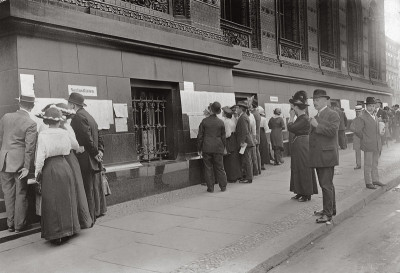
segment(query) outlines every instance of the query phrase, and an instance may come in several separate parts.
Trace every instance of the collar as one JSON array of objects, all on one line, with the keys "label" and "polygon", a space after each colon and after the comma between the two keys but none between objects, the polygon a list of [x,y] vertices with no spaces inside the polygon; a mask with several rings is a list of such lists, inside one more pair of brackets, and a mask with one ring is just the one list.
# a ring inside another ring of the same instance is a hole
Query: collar
[{"label": "collar", "polygon": [[18,110],[23,111],[27,113],[30,114],[30,112],[25,109],[21,108]]},{"label": "collar", "polygon": [[323,108],[318,111],[318,115],[319,114],[328,107],[326,106],[323,107]]},{"label": "collar", "polygon": [[366,110],[365,112],[367,112],[375,121],[375,116],[372,112],[372,114]]}]

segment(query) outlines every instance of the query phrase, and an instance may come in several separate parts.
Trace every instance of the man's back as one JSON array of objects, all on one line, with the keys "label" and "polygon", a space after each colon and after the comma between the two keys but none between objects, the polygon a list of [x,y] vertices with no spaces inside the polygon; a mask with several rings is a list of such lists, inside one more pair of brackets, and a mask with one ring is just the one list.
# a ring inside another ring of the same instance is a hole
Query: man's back
[{"label": "man's back", "polygon": [[16,172],[23,167],[29,169],[32,167],[35,153],[37,134],[37,124],[30,117],[28,113],[22,110],[15,111],[17,112],[5,114],[0,121],[0,171],[11,172]]}]

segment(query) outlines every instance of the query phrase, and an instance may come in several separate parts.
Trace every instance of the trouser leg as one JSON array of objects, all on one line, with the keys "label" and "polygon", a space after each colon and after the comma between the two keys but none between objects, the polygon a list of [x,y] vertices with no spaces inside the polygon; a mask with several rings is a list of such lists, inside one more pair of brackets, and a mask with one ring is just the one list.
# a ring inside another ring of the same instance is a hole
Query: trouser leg
[{"label": "trouser leg", "polygon": [[357,166],[361,166],[361,151],[360,149],[356,149],[355,151],[356,159],[356,164]]},{"label": "trouser leg", "polygon": [[96,217],[96,209],[94,195],[95,172],[88,170],[83,171],[82,169],[82,175],[85,191],[88,204],[89,211],[94,224]]},{"label": "trouser leg", "polygon": [[326,216],[331,217],[336,212],[335,189],[333,184],[334,168],[335,167],[326,167],[322,168],[316,168],[317,173],[320,186],[322,190],[323,198],[323,212]]},{"label": "trouser leg", "polygon": [[27,192],[28,187],[27,184],[27,180],[26,178],[22,179],[18,179],[19,174],[15,174],[14,176],[15,184],[15,214],[14,221],[15,229],[19,230],[20,229],[21,229],[26,225],[28,205]]},{"label": "trouser leg", "polygon": [[213,158],[212,154],[207,153],[203,153],[204,171],[204,176],[206,181],[207,187],[209,190],[213,190],[214,188],[214,180],[212,179],[213,175]]},{"label": "trouser leg", "polygon": [[15,194],[16,184],[14,178],[14,173],[12,173],[0,172],[0,176],[4,198],[6,210],[7,220],[7,225],[10,227],[14,227],[15,205],[15,201],[16,197]]},{"label": "trouser leg", "polygon": [[215,177],[221,189],[225,189],[227,184],[227,180],[226,173],[224,169],[223,160],[223,155],[221,154],[213,154],[213,158],[214,158],[213,162],[214,168]]},{"label": "trouser leg", "polygon": [[241,155],[241,161],[242,169],[244,170],[245,174],[245,179],[252,180],[253,178],[253,170],[252,157],[251,155],[253,152],[254,147],[247,147],[243,155]]},{"label": "trouser leg", "polygon": [[258,172],[261,173],[261,161],[260,148],[259,150],[260,146],[258,143],[256,146],[257,165],[258,167]]},{"label": "trouser leg", "polygon": [[257,159],[256,148],[255,146],[251,148],[252,153],[251,154],[251,159],[253,170],[253,175],[258,175],[259,173]]},{"label": "trouser leg", "polygon": [[371,172],[372,182],[380,182],[379,179],[378,167],[380,152],[373,152],[372,161],[372,168]]},{"label": "trouser leg", "polygon": [[372,184],[372,170],[373,156],[373,152],[365,152],[364,150],[364,176],[365,184]]}]

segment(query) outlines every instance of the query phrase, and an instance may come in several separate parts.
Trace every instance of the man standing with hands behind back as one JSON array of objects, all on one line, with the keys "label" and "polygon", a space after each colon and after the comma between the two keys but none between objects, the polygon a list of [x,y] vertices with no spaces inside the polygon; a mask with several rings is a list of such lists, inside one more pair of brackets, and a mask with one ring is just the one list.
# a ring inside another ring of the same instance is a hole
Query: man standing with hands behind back
[{"label": "man standing with hands behind back", "polygon": [[104,147],[103,142],[98,130],[98,126],[94,118],[82,107],[86,106],[83,95],[76,93],[71,93],[68,100],[68,104],[70,108],[75,110],[76,114],[71,121],[71,126],[74,130],[79,145],[84,147],[84,152],[76,155],[80,164],[87,199],[90,213],[94,224],[97,215],[104,214],[106,210],[106,203],[100,177],[99,176],[101,171],[100,166],[103,157]]},{"label": "man standing with hands behind back", "polygon": [[314,91],[313,98],[314,106],[318,113],[314,118],[310,118],[311,130],[309,138],[310,167],[315,168],[323,195],[323,210],[314,212],[314,215],[321,217],[316,220],[317,223],[325,223],[331,220],[336,213],[335,189],[333,184],[334,166],[339,165],[338,146],[338,131],[340,122],[340,118],[337,112],[327,107],[330,99],[325,90],[317,89]]},{"label": "man standing with hands behind back", "polygon": [[20,95],[19,102],[20,109],[13,113],[5,114],[0,121],[0,180],[4,195],[7,218],[8,231],[12,232],[14,231],[19,232],[25,230],[27,227],[26,219],[27,217],[28,201],[26,196],[27,192],[27,176],[34,162],[37,137],[37,123],[30,118],[29,113],[34,106],[35,97]]}]

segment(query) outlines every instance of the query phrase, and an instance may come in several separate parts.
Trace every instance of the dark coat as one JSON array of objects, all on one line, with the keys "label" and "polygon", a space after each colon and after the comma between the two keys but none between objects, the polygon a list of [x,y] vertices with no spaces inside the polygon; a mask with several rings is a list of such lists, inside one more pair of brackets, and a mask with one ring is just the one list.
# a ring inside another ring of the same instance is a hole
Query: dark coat
[{"label": "dark coat", "polygon": [[361,149],[365,152],[379,152],[382,148],[381,137],[379,133],[379,124],[378,119],[374,119],[367,111],[363,111],[363,114],[359,118],[359,119],[355,125],[355,134],[360,138],[361,142]]},{"label": "dark coat", "polygon": [[35,156],[37,137],[37,123],[31,119],[28,113],[22,110],[19,110],[13,113],[8,113],[3,116],[0,121],[0,171],[3,171],[13,173],[18,171],[22,168],[33,169],[33,164]]},{"label": "dark coat", "polygon": [[243,143],[247,143],[248,148],[249,147],[253,147],[254,145],[253,139],[250,132],[250,122],[249,117],[245,114],[247,113],[243,113],[239,118],[237,122],[235,135],[237,139],[238,149],[240,149],[240,145]]},{"label": "dark coat", "polygon": [[340,121],[339,114],[335,111],[328,107],[315,117],[319,125],[316,127],[311,126],[311,130],[309,138],[310,167],[331,167],[335,166],[339,164],[338,145],[338,132]]},{"label": "dark coat", "polygon": [[82,108],[77,111],[76,115],[72,118],[71,122],[71,126],[74,130],[79,145],[85,147],[85,152],[77,155],[82,171],[83,172],[87,170],[100,171],[99,162],[94,158],[100,151],[104,152],[104,145],[101,136],[99,135],[98,126],[94,118],[84,109]]},{"label": "dark coat", "polygon": [[215,153],[222,154],[224,153],[224,149],[226,145],[226,135],[224,122],[215,115],[211,115],[203,119],[199,126],[199,132],[197,137],[198,147],[198,151],[202,151],[204,153]]},{"label": "dark coat", "polygon": [[388,122],[389,118],[387,113],[383,109],[379,108],[376,113],[376,116],[381,119],[382,122]]}]

